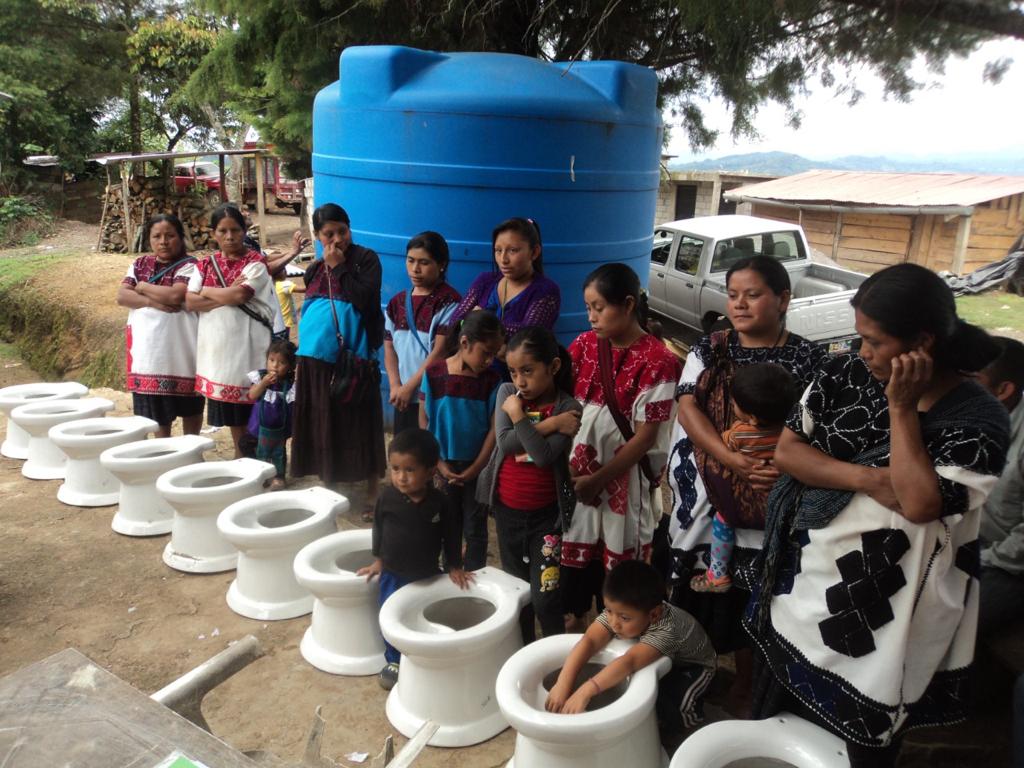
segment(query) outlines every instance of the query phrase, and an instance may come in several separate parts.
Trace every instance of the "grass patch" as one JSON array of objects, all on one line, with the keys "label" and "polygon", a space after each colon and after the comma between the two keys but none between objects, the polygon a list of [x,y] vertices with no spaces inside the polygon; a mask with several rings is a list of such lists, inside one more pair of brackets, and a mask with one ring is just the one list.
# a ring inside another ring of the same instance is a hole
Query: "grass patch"
[{"label": "grass patch", "polygon": [[1024,333],[1024,297],[1000,291],[992,291],[981,294],[957,297],[956,302],[959,316],[967,322],[980,326],[991,332],[996,332],[1010,330]]},{"label": "grass patch", "polygon": [[23,285],[35,275],[49,266],[54,265],[67,258],[71,255],[71,251],[59,250],[41,253],[33,249],[20,249],[15,251],[8,251],[10,255],[0,258],[0,292],[4,292],[19,285]]}]

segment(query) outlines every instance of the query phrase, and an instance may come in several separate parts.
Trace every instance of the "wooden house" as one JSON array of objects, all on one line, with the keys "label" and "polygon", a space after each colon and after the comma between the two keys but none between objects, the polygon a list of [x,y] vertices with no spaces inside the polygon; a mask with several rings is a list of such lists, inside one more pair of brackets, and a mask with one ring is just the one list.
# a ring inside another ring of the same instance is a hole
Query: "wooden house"
[{"label": "wooden house", "polygon": [[1024,231],[1024,177],[937,173],[888,173],[832,171],[811,171],[726,191],[725,198],[751,205],[752,215],[800,223],[812,247],[850,268],[869,273],[890,265],[910,261],[937,271],[949,270],[960,275],[1003,258]]}]

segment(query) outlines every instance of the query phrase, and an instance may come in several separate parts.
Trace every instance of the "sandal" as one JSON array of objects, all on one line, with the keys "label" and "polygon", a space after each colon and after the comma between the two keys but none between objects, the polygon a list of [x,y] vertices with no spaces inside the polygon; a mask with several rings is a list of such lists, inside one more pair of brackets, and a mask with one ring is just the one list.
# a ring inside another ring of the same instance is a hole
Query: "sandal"
[{"label": "sandal", "polygon": [[692,591],[702,593],[723,593],[729,591],[732,585],[731,578],[727,573],[717,580],[707,571],[695,575],[691,578],[690,587]]}]

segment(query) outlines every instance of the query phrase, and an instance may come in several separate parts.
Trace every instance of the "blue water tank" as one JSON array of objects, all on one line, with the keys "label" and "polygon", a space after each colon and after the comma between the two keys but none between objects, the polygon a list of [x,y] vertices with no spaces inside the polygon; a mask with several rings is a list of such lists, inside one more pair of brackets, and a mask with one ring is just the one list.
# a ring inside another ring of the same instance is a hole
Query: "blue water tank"
[{"label": "blue water tank", "polygon": [[347,47],[340,58],[340,79],[318,92],[313,113],[313,163],[315,204],[336,202],[350,213],[355,241],[378,252],[383,263],[383,302],[407,286],[404,245],[413,234],[429,229],[443,233],[451,248],[450,282],[463,293],[478,273],[493,268],[491,231],[500,221],[516,215],[535,219],[542,229],[544,272],[562,287],[562,311],[556,329],[564,344],[588,328],[580,287],[586,274],[603,261],[629,263],[647,284],[662,143],[662,121],[656,102],[657,78],[651,69],[614,61],[550,63],[523,56],[492,53],[439,53],[394,46]]}]

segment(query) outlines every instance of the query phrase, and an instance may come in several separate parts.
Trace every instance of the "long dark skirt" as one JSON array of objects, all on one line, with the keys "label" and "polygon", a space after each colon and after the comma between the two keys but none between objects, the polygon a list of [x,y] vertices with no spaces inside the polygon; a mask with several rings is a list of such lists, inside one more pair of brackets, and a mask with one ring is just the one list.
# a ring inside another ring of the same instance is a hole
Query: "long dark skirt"
[{"label": "long dark skirt", "polygon": [[207,402],[207,423],[212,426],[224,426],[233,427],[246,426],[249,420],[253,405],[249,403],[235,403],[210,399]]},{"label": "long dark skirt", "polygon": [[383,476],[386,465],[381,394],[379,388],[371,387],[361,402],[343,404],[333,401],[329,391],[333,365],[313,358],[299,356],[294,411],[291,468],[293,477],[316,475],[325,483],[362,481],[371,476]]},{"label": "long dark skirt", "polygon": [[133,413],[137,416],[141,416],[152,419],[161,425],[171,425],[178,417],[187,418],[202,414],[205,403],[204,397],[200,396],[176,395],[158,395],[133,392]]}]

